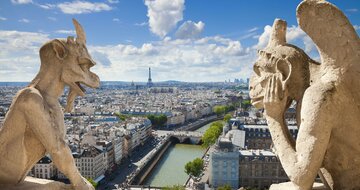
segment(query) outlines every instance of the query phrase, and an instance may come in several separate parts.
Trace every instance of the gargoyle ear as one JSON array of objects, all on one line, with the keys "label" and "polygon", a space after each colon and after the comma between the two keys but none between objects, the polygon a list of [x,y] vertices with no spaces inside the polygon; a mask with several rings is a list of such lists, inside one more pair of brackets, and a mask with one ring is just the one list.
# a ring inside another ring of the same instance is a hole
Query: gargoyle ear
[{"label": "gargoyle ear", "polygon": [[64,43],[59,40],[56,39],[51,42],[53,50],[55,51],[57,57],[61,60],[63,60],[67,55],[67,50],[64,44]]},{"label": "gargoyle ear", "polygon": [[284,88],[289,79],[291,74],[292,68],[291,64],[286,60],[282,59],[279,59],[276,63],[276,68],[279,73],[281,73],[282,77],[282,81]]}]

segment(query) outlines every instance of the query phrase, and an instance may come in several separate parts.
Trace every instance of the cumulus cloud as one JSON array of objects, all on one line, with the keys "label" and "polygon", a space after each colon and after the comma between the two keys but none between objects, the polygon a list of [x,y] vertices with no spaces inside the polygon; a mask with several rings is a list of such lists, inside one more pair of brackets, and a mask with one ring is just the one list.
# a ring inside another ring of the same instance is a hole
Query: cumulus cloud
[{"label": "cumulus cloud", "polygon": [[4,21],[8,19],[4,17],[0,17],[0,21]]},{"label": "cumulus cloud", "polygon": [[113,18],[112,21],[116,22],[120,22],[120,19],[116,18]]},{"label": "cumulus cloud", "polygon": [[12,0],[10,1],[14,4],[26,4],[33,3],[32,0]]},{"label": "cumulus cloud", "polygon": [[106,54],[96,51],[92,51],[90,52],[92,56],[92,57],[96,62],[101,64],[105,67],[109,67],[111,66],[111,62],[107,56]]},{"label": "cumulus cloud", "polygon": [[[317,50],[315,45],[309,36],[298,26],[296,26],[292,25],[292,26],[287,28],[286,38],[288,43],[293,43],[301,48],[304,48],[305,52],[309,54],[317,54]],[[258,41],[258,43],[252,48],[258,49],[262,49],[267,46],[271,34],[272,28],[269,24],[264,27],[264,32],[259,36]]]},{"label": "cumulus cloud", "polygon": [[175,27],[177,23],[183,19],[183,13],[185,1],[183,0],[145,0],[145,5],[147,6],[148,10],[147,15],[149,18],[149,25],[151,32],[152,32],[162,38],[163,38]]},{"label": "cumulus cloud", "polygon": [[0,30],[0,46],[3,48],[0,52],[0,81],[30,81],[34,77],[38,70],[40,61],[39,59],[38,52],[42,44],[49,40],[48,34],[32,32],[26,32],[14,31]]},{"label": "cumulus cloud", "polygon": [[201,21],[200,21],[197,23],[191,21],[187,21],[183,23],[176,32],[175,35],[178,38],[182,39],[191,38],[195,38],[197,37],[203,32],[205,24]]},{"label": "cumulus cloud", "polygon": [[358,25],[353,25],[354,29],[356,30],[360,30],[360,26]]},{"label": "cumulus cloud", "polygon": [[146,72],[148,67],[152,68],[154,72],[159,74],[153,76],[155,81],[168,80],[170,79],[188,81],[222,81],[226,78],[244,78],[250,75],[252,69],[252,65],[256,57],[255,51],[248,48],[242,47],[240,42],[218,36],[199,38],[195,41],[187,39],[173,39],[167,38],[163,40],[145,44],[138,46],[121,44],[108,46],[93,46],[89,47],[90,53],[95,52],[101,52],[111,63],[110,67],[101,65],[93,70],[98,73],[103,80],[114,80],[114,77],[119,77],[115,80],[133,80],[137,81],[146,80]]},{"label": "cumulus cloud", "polygon": [[[150,66],[154,72],[153,81],[173,80],[190,81],[223,81],[230,78],[245,78],[249,76],[252,71],[252,66],[256,58],[255,50],[242,46],[240,41],[230,39],[219,36],[211,36],[195,39],[172,39],[167,37],[162,40],[137,45],[125,44],[108,45],[96,46],[89,44],[88,49],[94,60],[98,63],[92,70],[99,75],[102,81],[110,80],[143,81],[147,81],[147,70]],[[0,31],[0,46],[5,48],[0,53],[0,81],[30,81],[36,74],[39,68],[40,62],[38,52],[42,44],[49,40],[48,34],[27,32],[11,31]]]},{"label": "cumulus cloud", "polygon": [[57,5],[57,6],[63,13],[68,14],[83,14],[95,12],[107,11],[112,10],[112,6],[111,8],[108,4],[102,3],[94,3],[86,1],[74,1],[72,2],[66,2],[58,4]]},{"label": "cumulus cloud", "polygon": [[260,35],[258,39],[258,43],[254,46],[254,48],[259,49],[261,49],[267,46],[268,42],[270,38],[271,30],[272,32],[272,27],[268,25],[267,24],[264,28],[264,32]]}]

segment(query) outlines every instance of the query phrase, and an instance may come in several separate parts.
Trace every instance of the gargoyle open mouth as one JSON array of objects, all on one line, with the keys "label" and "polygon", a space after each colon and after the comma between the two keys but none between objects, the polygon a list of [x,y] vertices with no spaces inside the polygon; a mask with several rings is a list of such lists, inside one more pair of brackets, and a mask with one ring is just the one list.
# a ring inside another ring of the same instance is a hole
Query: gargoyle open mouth
[{"label": "gargoyle open mouth", "polygon": [[80,82],[75,82],[75,83],[84,94],[86,91],[87,90],[83,87],[82,87]]},{"label": "gargoyle open mouth", "polygon": [[251,98],[251,104],[255,107],[259,109],[263,107],[263,102],[264,96],[261,96],[257,97]]}]

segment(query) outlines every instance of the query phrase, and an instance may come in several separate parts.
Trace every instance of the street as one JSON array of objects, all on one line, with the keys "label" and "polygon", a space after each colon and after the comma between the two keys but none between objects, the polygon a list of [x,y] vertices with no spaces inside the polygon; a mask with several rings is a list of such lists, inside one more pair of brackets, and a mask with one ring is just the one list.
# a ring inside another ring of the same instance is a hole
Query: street
[{"label": "street", "polygon": [[126,181],[127,176],[131,174],[133,172],[135,172],[139,165],[141,160],[149,153],[159,144],[160,140],[153,137],[150,137],[141,147],[141,145],[137,147],[132,151],[131,156],[128,157],[130,158],[125,158],[123,159],[121,164],[109,175],[98,185],[97,189],[100,190],[104,190],[113,189],[115,188],[114,184],[119,184],[119,188],[120,187],[122,183]]}]

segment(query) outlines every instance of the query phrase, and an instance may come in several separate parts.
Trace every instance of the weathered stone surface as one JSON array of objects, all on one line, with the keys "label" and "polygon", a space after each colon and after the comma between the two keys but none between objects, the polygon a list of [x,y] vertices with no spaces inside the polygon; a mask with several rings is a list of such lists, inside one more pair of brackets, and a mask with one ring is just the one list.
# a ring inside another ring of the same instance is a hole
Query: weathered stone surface
[{"label": "weathered stone surface", "polygon": [[[15,97],[5,117],[4,124],[0,131],[0,185],[13,188],[24,187],[29,188],[33,186],[37,189],[41,189],[41,180],[35,181],[24,181],[27,174],[37,161],[47,153],[51,156],[52,160],[57,168],[70,179],[73,188],[81,190],[90,189],[94,189],[90,183],[82,177],[76,167],[70,150],[65,141],[65,128],[62,108],[57,100],[63,93],[66,84],[71,88],[68,97],[66,110],[71,111],[74,99],[77,95],[84,96],[84,91],[80,84],[81,83],[93,88],[98,87],[100,82],[98,76],[90,71],[90,67],[95,65],[88,52],[85,45],[86,39],[84,30],[77,21],[73,20],[76,30],[77,38],[70,37],[66,40],[62,40],[56,39],[46,43],[40,49],[40,53],[41,65],[40,70],[29,86],[19,91]],[[45,182],[45,187],[51,187],[55,189],[65,187],[61,183],[55,182]]]},{"label": "weathered stone surface", "polygon": [[60,182],[49,180],[36,178],[30,177],[26,177],[24,181],[18,184],[14,185],[0,185],[0,189],[15,190],[71,190],[73,189],[71,185],[68,185]]},{"label": "weathered stone surface", "polygon": [[[290,182],[284,182],[286,183],[276,184],[271,185],[270,190],[294,190],[299,188],[295,186],[294,185],[294,184]],[[312,190],[327,190],[327,189],[323,184],[319,183],[314,183],[313,186]]]},{"label": "weathered stone surface", "polygon": [[[321,66],[312,60],[301,50],[293,45],[287,44],[285,39],[286,25],[285,21],[275,20],[271,37],[268,46],[263,50],[259,51],[259,58],[254,66],[254,73],[250,82],[250,95],[253,105],[259,108],[264,108],[269,127],[276,151],[284,169],[291,181],[287,184],[275,185],[271,189],[282,189],[310,190],[317,175],[321,177],[324,184],[328,189],[343,190],[360,189],[360,139],[360,85],[360,40],[352,25],[341,11],[333,5],[323,0],[305,0],[297,7],[297,18],[300,26],[316,44],[321,57]],[[294,100],[297,104],[297,120],[299,127],[299,132],[296,141],[291,137],[284,120],[284,113]]]}]

